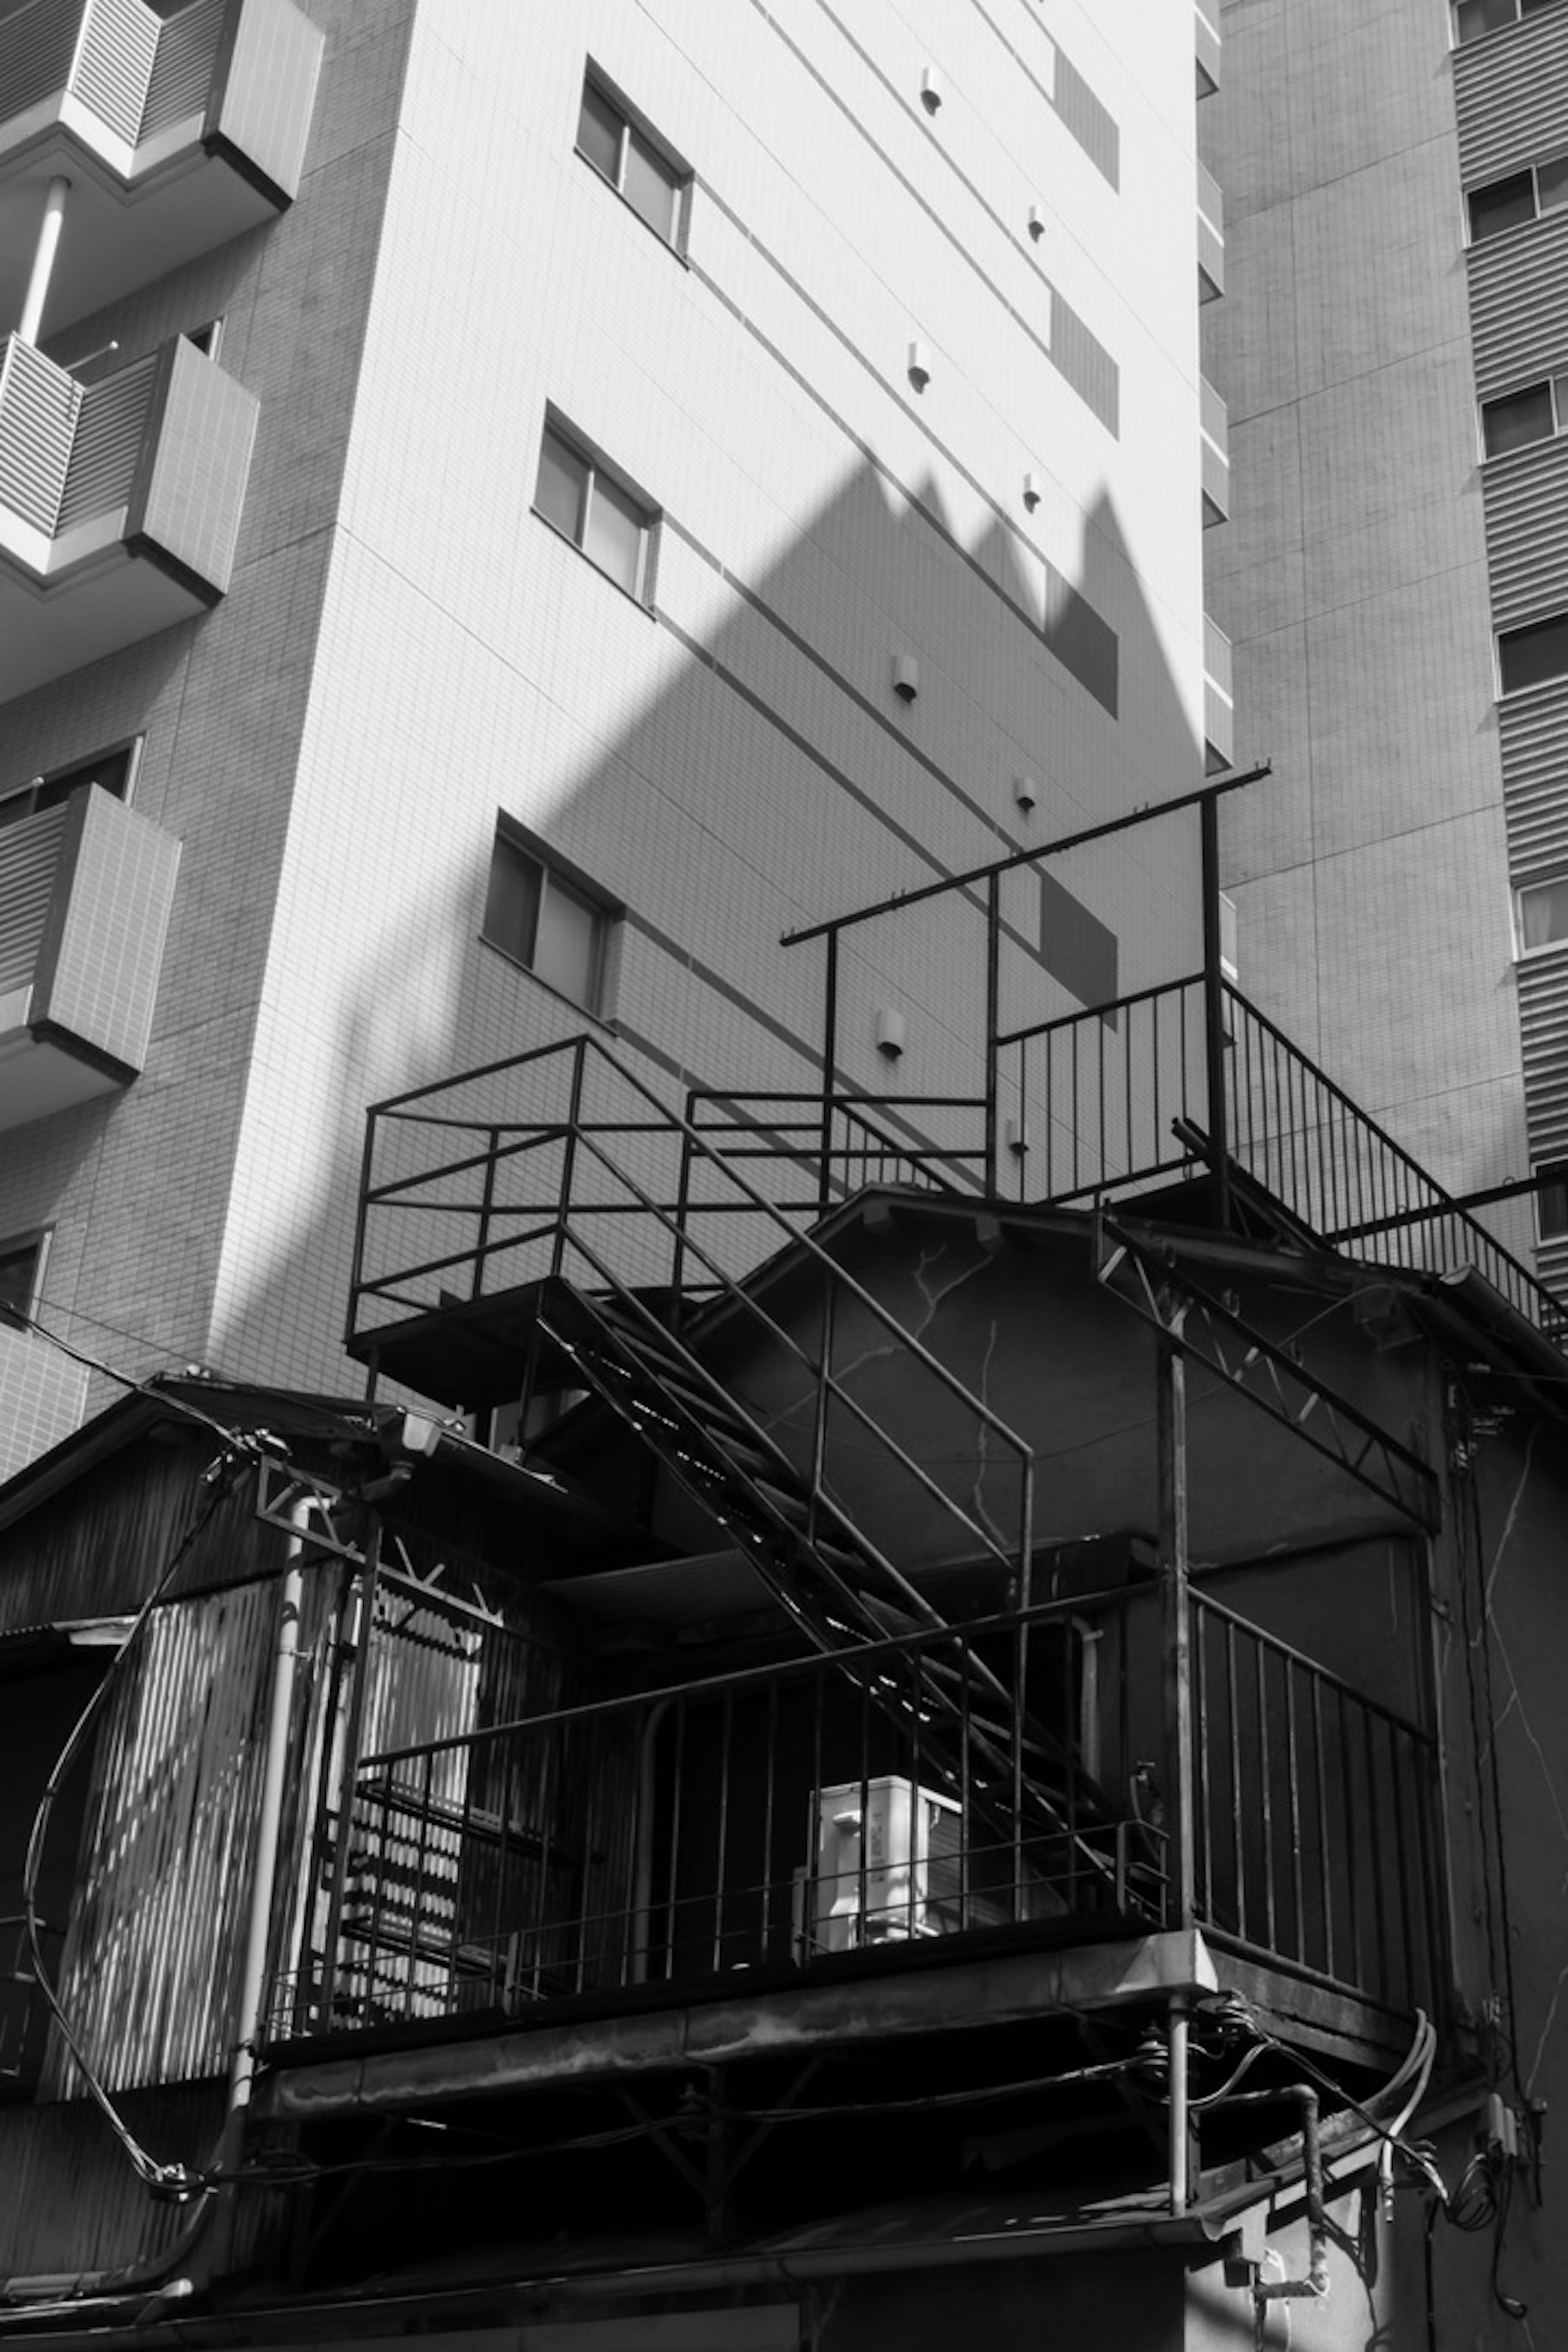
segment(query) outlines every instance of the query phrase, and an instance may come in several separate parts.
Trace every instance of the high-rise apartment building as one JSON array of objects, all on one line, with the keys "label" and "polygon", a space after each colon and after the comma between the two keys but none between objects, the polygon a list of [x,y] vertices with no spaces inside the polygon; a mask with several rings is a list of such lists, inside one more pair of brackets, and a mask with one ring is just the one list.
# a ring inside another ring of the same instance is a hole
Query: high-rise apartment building
[{"label": "high-rise apartment building", "polygon": [[[1228,750],[1221,650],[1205,648],[1199,488],[1221,495],[1215,405],[1200,406],[1196,287],[1216,247],[1194,187],[1194,18],[1152,0],[1106,16],[1082,0],[725,9],[700,0],[542,8],[467,0],[0,0],[0,1277],[6,1301],[125,1370],[203,1362],[279,1381],[336,1386],[363,1105],[425,1078],[597,1024],[662,1086],[818,1087],[824,968],[788,931],[1185,792]],[[1100,1001],[1196,962],[1191,849],[1143,835],[1085,848],[1009,886],[999,987],[1023,1018]],[[986,988],[983,922],[945,898],[940,923],[847,940],[837,980],[841,1075],[911,1098],[973,1091],[971,1013]],[[13,1465],[61,1437],[107,1391],[42,1339],[0,1331],[0,1450]]]},{"label": "high-rise apartment building", "polygon": [[[1273,756],[1275,778],[1236,807],[1227,844],[1245,984],[1455,1192],[1470,1195],[1542,1177],[1568,1149],[1568,1043],[1563,1025],[1568,859],[1562,782],[1568,735],[1568,591],[1559,529],[1568,446],[1559,436],[1568,239],[1560,184],[1568,136],[1568,13],[1553,0],[1479,0],[1384,9],[1240,0],[1226,9],[1223,89],[1202,116],[1209,161],[1226,190],[1228,299],[1213,310],[1208,367],[1229,400],[1237,488],[1233,520],[1208,539],[1213,608],[1235,636],[1237,706],[1249,738]],[[1550,1282],[1568,1269],[1564,1195],[1549,1181],[1538,1196],[1497,1202],[1483,1212]]]}]

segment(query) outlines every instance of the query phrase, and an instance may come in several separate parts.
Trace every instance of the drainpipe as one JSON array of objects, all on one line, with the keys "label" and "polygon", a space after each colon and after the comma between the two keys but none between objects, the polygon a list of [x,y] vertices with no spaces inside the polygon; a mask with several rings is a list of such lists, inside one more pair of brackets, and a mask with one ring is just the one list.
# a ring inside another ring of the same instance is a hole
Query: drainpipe
[{"label": "drainpipe", "polygon": [[247,1922],[236,2015],[237,2036],[231,2061],[226,2109],[214,2168],[220,2176],[218,2197],[228,2223],[204,2263],[208,2274],[221,2268],[232,2233],[236,2184],[220,2177],[234,2172],[240,2156],[266,2021],[266,1973],[280,1849],[280,1837],[303,1594],[303,1556],[311,1501],[303,1497],[290,1507],[285,1571],[280,1594]]},{"label": "drainpipe", "polygon": [[1281,2095],[1292,2096],[1300,2105],[1302,2117],[1303,2185],[1309,2232],[1309,2267],[1305,2277],[1271,2280],[1255,2279],[1252,2292],[1258,2305],[1270,2301],[1308,2298],[1326,2299],[1330,2289],[1324,2181],[1319,2127],[1319,2099],[1313,2088],[1300,2083],[1285,2086],[1283,2093],[1267,2092],[1242,2095],[1225,2102],[1226,2108],[1265,2104]]},{"label": "drainpipe", "polygon": [[1174,2218],[1186,2214],[1190,2197],[1190,2135],[1188,2093],[1188,2048],[1189,2028],[1186,1996],[1180,1992],[1173,1994],[1170,2004],[1168,2032],[1170,2211]]},{"label": "drainpipe", "polygon": [[37,342],[62,227],[66,196],[71,184],[67,177],[58,175],[50,180],[32,269],[17,330],[19,340],[35,347]]}]

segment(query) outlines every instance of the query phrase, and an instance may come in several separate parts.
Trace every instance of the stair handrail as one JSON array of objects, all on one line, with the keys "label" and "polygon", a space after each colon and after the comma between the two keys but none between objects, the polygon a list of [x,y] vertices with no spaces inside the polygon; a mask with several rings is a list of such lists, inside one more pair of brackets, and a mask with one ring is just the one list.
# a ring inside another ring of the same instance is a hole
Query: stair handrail
[{"label": "stair handrail", "polygon": [[1429,1195],[1425,1206],[1391,1221],[1379,1219],[1324,1233],[1322,1238],[1333,1246],[1403,1224],[1417,1224],[1424,1216],[1451,1218],[1477,1238],[1483,1256],[1506,1268],[1522,1286],[1523,1295],[1545,1307],[1540,1328],[1549,1329],[1563,1321],[1564,1305],[1404,1147],[1229,981],[1223,982],[1224,996],[1296,1064],[1310,1074],[1315,1085],[1409,1177]]},{"label": "stair handrail", "polygon": [[[549,1056],[586,1049],[622,1079],[658,1115],[657,1124],[685,1139],[696,1157],[713,1166],[792,1244],[822,1265],[966,1406],[1031,1465],[1033,1451],[1018,1433],[963,1383],[846,1270],[807,1231],[800,1227],[739,1171],[735,1163],[708,1145],[704,1133],[663,1102],[640,1077],[593,1034],[584,1034],[486,1065],[370,1106],[366,1120],[403,1114],[405,1106],[449,1089],[455,1083],[468,1085]],[[446,1121],[435,1118],[421,1124],[479,1127],[501,1132],[521,1121]],[[670,1212],[650,1200],[647,1205],[658,1223],[675,1236]],[[624,1170],[602,1152],[595,1154],[635,1191]],[[733,1278],[715,1265],[712,1269],[723,1284],[735,1286]],[[360,1251],[356,1246],[355,1290],[362,1288],[357,1271]],[[462,1165],[480,1164],[483,1155],[478,1156]],[[568,1206],[563,1200],[559,1209],[564,1217]],[[542,1123],[561,1129],[563,1121]],[[362,1203],[370,1189],[362,1187]],[[457,1263],[470,1253],[456,1254]],[[578,1129],[579,1137],[594,1130]]]},{"label": "stair handrail", "polygon": [[[805,1349],[689,1233],[682,1234],[669,1213],[646,1194],[640,1185],[585,1133],[578,1142],[624,1185],[645,1210],[713,1276],[718,1287],[802,1363],[814,1379],[823,1382],[953,1517],[1005,1565],[1009,1564],[1005,1549],[914,1462],[858,1400],[843,1388],[825,1363],[818,1367]],[[1023,1486],[1022,1532],[1017,1570],[1026,1589],[1032,1540],[1032,1450],[1024,1439],[979,1399],[809,1235],[801,1233],[760,1193],[752,1197],[796,1244],[805,1244],[809,1254],[872,1315],[873,1318],[939,1378],[952,1393],[1011,1446],[1019,1457]],[[567,1240],[620,1297],[631,1297],[629,1289],[577,1233],[567,1232]],[[826,1499],[854,1528],[858,1540],[868,1540],[828,1494]],[[727,1175],[733,1172],[728,1161],[721,1161]],[[656,1322],[638,1306],[645,1321]]]},{"label": "stair handrail", "polygon": [[[737,1284],[733,1288],[753,1318],[832,1392],[925,1490],[1005,1565],[1009,1563],[1004,1548],[935,1482],[924,1469],[825,1366],[817,1366],[807,1351]],[[811,1479],[868,1558],[935,1630],[949,1624],[919,1592],[818,1478]],[[689,1363],[710,1379],[711,1373],[596,1255],[579,1235],[571,1236],[571,1246],[586,1259],[623,1305],[630,1307],[644,1324],[667,1346],[673,1344]],[[777,1440],[731,1391],[727,1399],[752,1434],[793,1472],[795,1467]],[[721,1273],[720,1279],[729,1288],[731,1279]]]}]

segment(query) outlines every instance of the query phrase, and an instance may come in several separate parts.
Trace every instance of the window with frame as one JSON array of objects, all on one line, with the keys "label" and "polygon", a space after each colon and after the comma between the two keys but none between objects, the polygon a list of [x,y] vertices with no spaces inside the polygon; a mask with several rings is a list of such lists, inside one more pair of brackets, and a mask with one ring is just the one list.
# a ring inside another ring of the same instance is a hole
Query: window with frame
[{"label": "window with frame", "polygon": [[1539,382],[1481,404],[1483,448],[1486,457],[1499,457],[1551,438],[1568,428],[1568,376]]},{"label": "window with frame", "polygon": [[89,759],[31,779],[26,784],[8,793],[0,793],[0,827],[62,804],[73,792],[87,784],[95,784],[116,798],[128,799],[140,740],[117,745]]},{"label": "window with frame", "polygon": [[1524,955],[1568,942],[1568,875],[1561,875],[1520,886],[1516,892],[1517,934],[1520,952]]},{"label": "window with frame", "polygon": [[1563,5],[1563,0],[1458,0],[1454,12],[1457,44],[1463,46],[1494,31],[1547,12]]},{"label": "window with frame", "polygon": [[1568,1161],[1545,1164],[1537,1169],[1536,1213],[1538,1235],[1543,1241],[1559,1239],[1568,1235]]},{"label": "window with frame", "polygon": [[492,851],[481,935],[490,946],[595,1017],[604,1015],[607,998],[612,939],[621,908],[584,877],[503,816],[498,823]]},{"label": "window with frame", "polygon": [[38,1233],[0,1240],[0,1328],[27,1319],[36,1309],[42,1286],[47,1235]]},{"label": "window with frame", "polygon": [[1568,205],[1568,156],[1559,155],[1468,193],[1468,205],[1471,242],[1479,242]]},{"label": "window with frame", "polygon": [[1498,639],[1500,688],[1505,696],[1568,676],[1568,614],[1563,614],[1500,633]]},{"label": "window with frame", "polygon": [[653,588],[653,557],[658,513],[638,492],[605,465],[602,459],[550,419],[543,429],[535,495],[535,511],[637,601],[649,603]]},{"label": "window with frame", "polygon": [[684,250],[691,173],[592,68],[584,78],[576,143],[579,153],[608,182],[660,239],[679,253]]}]

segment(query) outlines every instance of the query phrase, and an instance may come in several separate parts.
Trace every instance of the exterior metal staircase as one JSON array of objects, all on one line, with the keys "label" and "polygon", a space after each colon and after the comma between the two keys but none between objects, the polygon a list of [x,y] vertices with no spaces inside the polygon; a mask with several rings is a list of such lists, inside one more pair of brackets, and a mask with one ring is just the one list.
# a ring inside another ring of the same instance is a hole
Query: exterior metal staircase
[{"label": "exterior metal staircase", "polygon": [[[545,1286],[537,1309],[540,1331],[572,1363],[574,1376],[633,1430],[680,1486],[736,1541],[766,1588],[814,1647],[829,1655],[901,1735],[915,1735],[921,1777],[957,1801],[1018,1859],[1016,1895],[1046,1913],[1083,1908],[1086,1887],[1099,1906],[1139,1902],[1139,1879],[1152,1898],[1147,1853],[1130,1875],[1121,1838],[1127,1819],[1083,1769],[1072,1748],[1026,1713],[1026,1651],[1011,1686],[961,1629],[953,1627],[827,1495],[821,1472],[805,1475],[696,1355],[631,1291],[591,1296],[559,1276]],[[889,1671],[887,1637],[912,1631],[951,1634],[951,1643],[921,1644]]]}]

